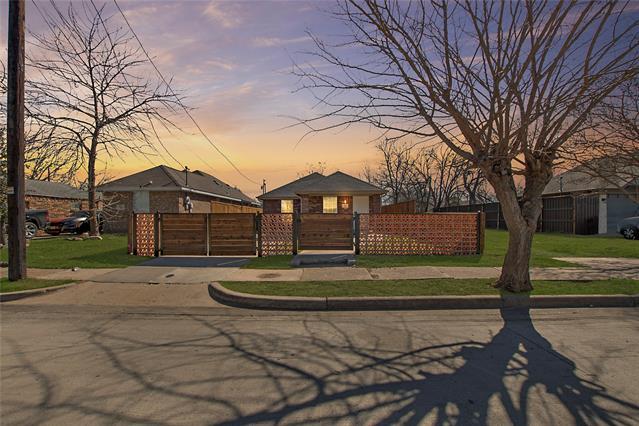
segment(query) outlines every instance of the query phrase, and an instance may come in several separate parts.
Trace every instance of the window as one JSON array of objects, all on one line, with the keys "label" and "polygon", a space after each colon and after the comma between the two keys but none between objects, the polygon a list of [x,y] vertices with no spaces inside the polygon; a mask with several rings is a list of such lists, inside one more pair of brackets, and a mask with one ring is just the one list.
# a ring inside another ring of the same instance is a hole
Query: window
[{"label": "window", "polygon": [[293,212],[294,206],[293,208],[294,203],[293,200],[281,200],[281,213],[293,213]]},{"label": "window", "polygon": [[337,212],[337,197],[335,196],[324,196],[323,199],[323,213],[331,213],[336,214]]}]

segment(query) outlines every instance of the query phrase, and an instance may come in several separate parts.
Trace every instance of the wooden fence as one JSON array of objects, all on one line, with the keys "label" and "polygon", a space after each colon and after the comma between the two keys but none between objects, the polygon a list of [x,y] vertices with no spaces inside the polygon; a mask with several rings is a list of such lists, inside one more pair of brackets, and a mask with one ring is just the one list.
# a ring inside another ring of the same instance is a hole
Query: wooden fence
[{"label": "wooden fence", "polygon": [[483,249],[484,224],[485,216],[480,213],[371,214],[341,215],[302,214],[297,220],[293,214],[211,213],[192,214],[140,213],[131,215],[129,223],[129,253],[143,256],[174,255],[255,255],[264,256],[296,254],[298,249],[355,249],[356,254],[433,255],[463,255],[481,253]]},{"label": "wooden fence", "polygon": [[[576,234],[581,234],[585,235],[598,233],[598,220],[599,210],[597,194],[568,194],[570,195],[548,196],[542,197],[542,211],[537,228],[537,232],[546,232]],[[437,212],[482,212],[486,214],[486,227],[490,229],[507,230],[499,202],[458,206],[450,206],[438,209]]]}]

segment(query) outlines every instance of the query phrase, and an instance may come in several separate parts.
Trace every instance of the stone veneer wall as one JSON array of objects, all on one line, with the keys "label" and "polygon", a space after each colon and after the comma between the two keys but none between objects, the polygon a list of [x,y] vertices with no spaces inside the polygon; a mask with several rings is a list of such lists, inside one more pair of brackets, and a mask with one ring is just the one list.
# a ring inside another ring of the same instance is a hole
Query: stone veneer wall
[{"label": "stone veneer wall", "polygon": [[49,211],[50,218],[57,218],[69,216],[71,212],[86,209],[88,208],[88,200],[60,198],[27,195],[25,198],[27,209],[45,209]]}]

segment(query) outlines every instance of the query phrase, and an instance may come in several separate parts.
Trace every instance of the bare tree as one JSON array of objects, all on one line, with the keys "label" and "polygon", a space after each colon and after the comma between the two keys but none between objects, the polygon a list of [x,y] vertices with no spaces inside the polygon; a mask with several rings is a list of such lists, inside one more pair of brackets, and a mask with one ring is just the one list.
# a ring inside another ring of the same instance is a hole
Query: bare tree
[{"label": "bare tree", "polygon": [[300,178],[307,176],[314,173],[324,174],[326,172],[327,166],[325,162],[319,161],[315,163],[307,163],[306,168],[302,171],[297,173],[297,177]]},{"label": "bare tree", "polygon": [[178,101],[167,85],[149,78],[148,62],[130,33],[119,27],[112,17],[106,16],[103,9],[92,8],[89,3],[71,4],[64,12],[53,3],[54,13],[46,18],[50,32],[43,34],[34,34],[27,65],[31,70],[27,92],[28,115],[44,128],[42,143],[48,151],[47,158],[73,158],[86,169],[92,235],[98,234],[96,207],[96,168],[100,160],[129,153],[145,156],[157,153],[156,144],[160,142],[156,130],[158,126],[170,129],[174,127],[169,117]]},{"label": "bare tree", "polygon": [[[318,116],[300,120],[311,132],[357,123],[365,123],[378,127],[392,137],[438,138],[459,156],[481,170],[499,199],[509,231],[509,242],[500,278],[495,285],[515,292],[531,291],[529,264],[533,237],[542,206],[541,195],[550,178],[561,147],[583,128],[589,113],[619,85],[637,75],[639,63],[636,15],[625,13],[624,6],[616,2],[552,2],[538,1],[502,2],[476,2],[460,0],[453,2],[407,2],[388,0],[346,0],[340,3],[336,15],[349,28],[352,40],[329,46],[314,36],[316,47],[313,58],[328,62],[332,67],[299,67],[296,72],[304,79],[303,87],[312,91],[329,110]],[[518,199],[515,175],[523,176],[524,190]]]},{"label": "bare tree", "polygon": [[639,204],[639,77],[625,83],[607,97],[602,103],[592,110],[589,116],[589,127],[576,135],[569,144],[564,147],[563,157],[568,160],[565,166],[576,167],[585,174],[602,179],[609,187],[616,187]]}]

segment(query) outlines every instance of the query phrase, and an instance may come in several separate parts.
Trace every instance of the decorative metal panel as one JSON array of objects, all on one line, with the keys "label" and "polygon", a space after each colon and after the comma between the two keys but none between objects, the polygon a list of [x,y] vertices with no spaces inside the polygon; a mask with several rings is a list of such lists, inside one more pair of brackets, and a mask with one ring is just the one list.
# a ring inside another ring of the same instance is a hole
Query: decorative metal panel
[{"label": "decorative metal panel", "polygon": [[361,254],[382,255],[461,255],[474,254],[478,252],[479,222],[477,214],[459,213],[430,213],[426,214],[360,214],[360,237],[359,241]]},{"label": "decorative metal panel", "polygon": [[293,253],[293,214],[263,214],[261,217],[261,251],[263,256],[282,255],[289,255]]},{"label": "decorative metal panel", "polygon": [[135,213],[136,249],[136,254],[140,256],[154,256],[155,252],[155,227],[154,214],[150,213]]}]

